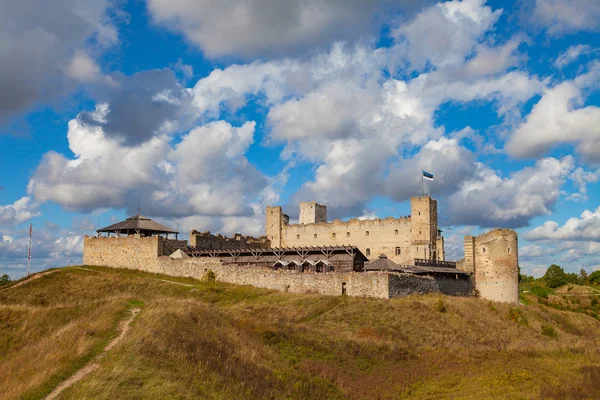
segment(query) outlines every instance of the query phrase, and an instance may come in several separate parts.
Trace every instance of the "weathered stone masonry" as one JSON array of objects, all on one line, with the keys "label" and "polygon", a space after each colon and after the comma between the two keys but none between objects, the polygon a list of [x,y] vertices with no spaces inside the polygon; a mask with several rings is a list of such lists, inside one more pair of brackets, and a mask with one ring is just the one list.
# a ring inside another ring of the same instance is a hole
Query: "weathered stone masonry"
[{"label": "weathered stone masonry", "polygon": [[[344,273],[304,273],[251,266],[224,265],[216,258],[207,257],[203,258],[177,259],[158,255],[164,239],[160,237],[141,237],[130,236],[124,237],[98,238],[85,236],[84,241],[84,264],[131,269],[174,276],[188,277],[202,279],[209,270],[213,271],[218,281],[236,284],[242,284],[294,293],[315,293],[323,295],[346,295],[358,297],[388,298],[415,293],[439,292],[441,288],[434,278],[396,273],[358,273],[354,272]],[[468,294],[469,290],[462,294]]]}]

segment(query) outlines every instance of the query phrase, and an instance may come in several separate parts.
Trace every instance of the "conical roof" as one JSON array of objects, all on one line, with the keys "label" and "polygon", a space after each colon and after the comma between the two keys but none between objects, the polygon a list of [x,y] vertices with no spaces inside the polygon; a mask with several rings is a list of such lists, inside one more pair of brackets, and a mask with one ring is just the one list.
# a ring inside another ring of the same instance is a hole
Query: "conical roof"
[{"label": "conical roof", "polygon": [[377,260],[370,262],[364,269],[367,271],[378,271],[399,270],[400,266],[387,258],[387,255],[383,254],[380,254]]},{"label": "conical roof", "polygon": [[167,233],[178,234],[179,232],[156,222],[140,214],[138,214],[117,223],[97,230],[97,232],[112,232],[116,233],[118,231],[121,233],[136,233],[138,232],[147,234],[150,233]]}]

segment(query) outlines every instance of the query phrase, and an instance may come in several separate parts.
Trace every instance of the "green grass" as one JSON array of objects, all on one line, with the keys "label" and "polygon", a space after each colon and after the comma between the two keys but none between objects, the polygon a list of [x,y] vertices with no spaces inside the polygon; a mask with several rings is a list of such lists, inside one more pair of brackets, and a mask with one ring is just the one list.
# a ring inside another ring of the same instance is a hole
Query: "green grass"
[{"label": "green grass", "polygon": [[[190,399],[400,399],[579,399],[592,398],[598,391],[600,322],[584,313],[558,310],[539,302],[563,298],[551,294],[547,300],[529,292],[521,294],[531,305],[520,307],[477,299],[435,295],[413,296],[389,300],[290,294],[243,286],[150,274],[136,271],[89,267],[93,272],[68,268],[0,293],[0,388],[0,398],[40,398],[101,351],[116,333],[116,325],[128,308],[143,308],[122,342],[99,361],[101,367],[61,394],[64,399],[146,399],[167,398]],[[589,307],[582,298],[579,305],[569,301],[569,307]],[[190,286],[172,284],[161,280],[183,283]]]}]

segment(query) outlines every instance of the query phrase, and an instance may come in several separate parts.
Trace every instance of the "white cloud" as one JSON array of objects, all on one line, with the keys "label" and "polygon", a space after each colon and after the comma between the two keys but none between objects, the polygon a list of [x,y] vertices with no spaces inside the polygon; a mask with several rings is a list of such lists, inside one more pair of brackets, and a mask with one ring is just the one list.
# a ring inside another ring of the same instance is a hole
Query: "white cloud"
[{"label": "white cloud", "polygon": [[598,22],[600,19],[600,3],[596,0],[536,0],[533,16],[536,21],[547,28],[548,32],[553,35],[557,35],[581,30],[588,31],[596,31],[600,29],[600,25]]},{"label": "white cloud", "polygon": [[[250,164],[244,156],[253,141],[255,123],[248,122],[238,128],[223,121],[214,122],[194,129],[182,137],[180,142],[171,146],[169,135],[159,135],[135,147],[124,146],[117,140],[107,136],[101,126],[88,125],[79,118],[70,121],[68,135],[70,148],[76,156],[73,160],[52,151],[46,154],[29,182],[28,191],[40,201],[55,201],[67,209],[85,211],[106,207],[116,208],[127,207],[131,213],[137,207],[137,196],[141,195],[144,212],[150,215],[180,216],[197,215],[246,215],[252,212],[246,205],[248,201],[252,201],[267,184],[265,177]],[[100,107],[90,116],[101,121],[106,113],[106,107]]]},{"label": "white cloud", "polygon": [[501,14],[502,10],[491,11],[491,7],[484,6],[484,0],[464,0],[440,3],[421,12],[410,22],[399,26],[392,33],[401,47],[407,46],[408,58],[412,68],[418,70],[426,67],[428,63],[440,67],[451,65],[462,64],[464,60],[470,53],[484,33],[495,23]]},{"label": "white cloud", "polygon": [[0,1],[0,81],[0,123],[33,107],[40,102],[50,101],[71,88],[73,84],[68,78],[71,73],[76,78],[90,78],[94,69],[92,59],[76,58],[68,65],[73,55],[93,42],[95,50],[100,54],[107,46],[114,45],[118,40],[118,35],[108,15],[114,4],[108,0],[89,1],[69,0],[57,0],[53,1],[38,1],[34,4],[26,1]]},{"label": "white cloud", "polygon": [[600,162],[600,108],[590,105],[584,107],[584,89],[597,89],[600,76],[600,63],[595,63],[589,73],[582,75],[571,81],[565,81],[545,91],[541,99],[534,107],[524,123],[517,128],[506,145],[507,150],[512,156],[527,157],[534,157],[539,156],[558,144],[565,143],[572,143],[576,145],[579,153],[587,160],[591,162]]},{"label": "white cloud", "polygon": [[19,224],[27,221],[34,217],[41,215],[41,214],[38,210],[39,204],[30,197],[29,196],[25,196],[16,201],[12,204],[0,206],[0,224]]},{"label": "white cloud", "polygon": [[73,57],[67,69],[67,75],[71,78],[83,82],[92,82],[97,80],[101,77],[101,72],[99,67],[88,55],[78,50]]},{"label": "white cloud", "polygon": [[547,158],[537,161],[534,167],[527,167],[514,173],[509,178],[503,178],[494,171],[482,164],[478,163],[475,177],[463,183],[459,190],[448,198],[444,213],[449,216],[449,222],[456,224],[468,224],[489,227],[519,227],[526,226],[533,217],[550,213],[560,195],[562,186],[574,168],[573,158],[568,156],[561,159]]},{"label": "white cloud", "polygon": [[555,61],[554,65],[558,68],[562,68],[576,60],[581,56],[592,52],[591,46],[579,44],[571,46],[566,50],[560,54]]},{"label": "white cloud", "polygon": [[[600,206],[596,210],[592,211],[586,210],[581,214],[580,218],[571,218],[564,223],[561,227],[556,221],[548,221],[541,225],[527,232],[524,237],[529,240],[573,241],[577,240],[590,241],[600,241]],[[596,246],[596,251],[600,251],[600,247]]]},{"label": "white cloud", "polygon": [[[385,0],[234,0],[216,2],[208,0],[148,0],[148,9],[155,22],[162,24],[176,31],[182,32],[188,40],[203,50],[204,54],[211,58],[228,55],[248,57],[258,55],[288,54],[322,45],[326,46],[335,40],[356,38],[363,34],[370,32],[376,21],[376,14],[379,10],[381,16],[399,10],[407,10],[406,3],[395,3]],[[413,9],[426,1],[417,1],[407,4]]]}]

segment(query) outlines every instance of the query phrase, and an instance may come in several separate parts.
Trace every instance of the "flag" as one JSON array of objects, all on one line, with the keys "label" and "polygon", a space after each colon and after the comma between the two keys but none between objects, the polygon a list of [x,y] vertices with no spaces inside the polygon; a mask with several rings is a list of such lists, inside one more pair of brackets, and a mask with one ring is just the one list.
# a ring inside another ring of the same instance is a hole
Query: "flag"
[{"label": "flag", "polygon": [[423,178],[429,180],[434,180],[434,175],[430,173],[423,170],[422,173],[423,171]]}]

